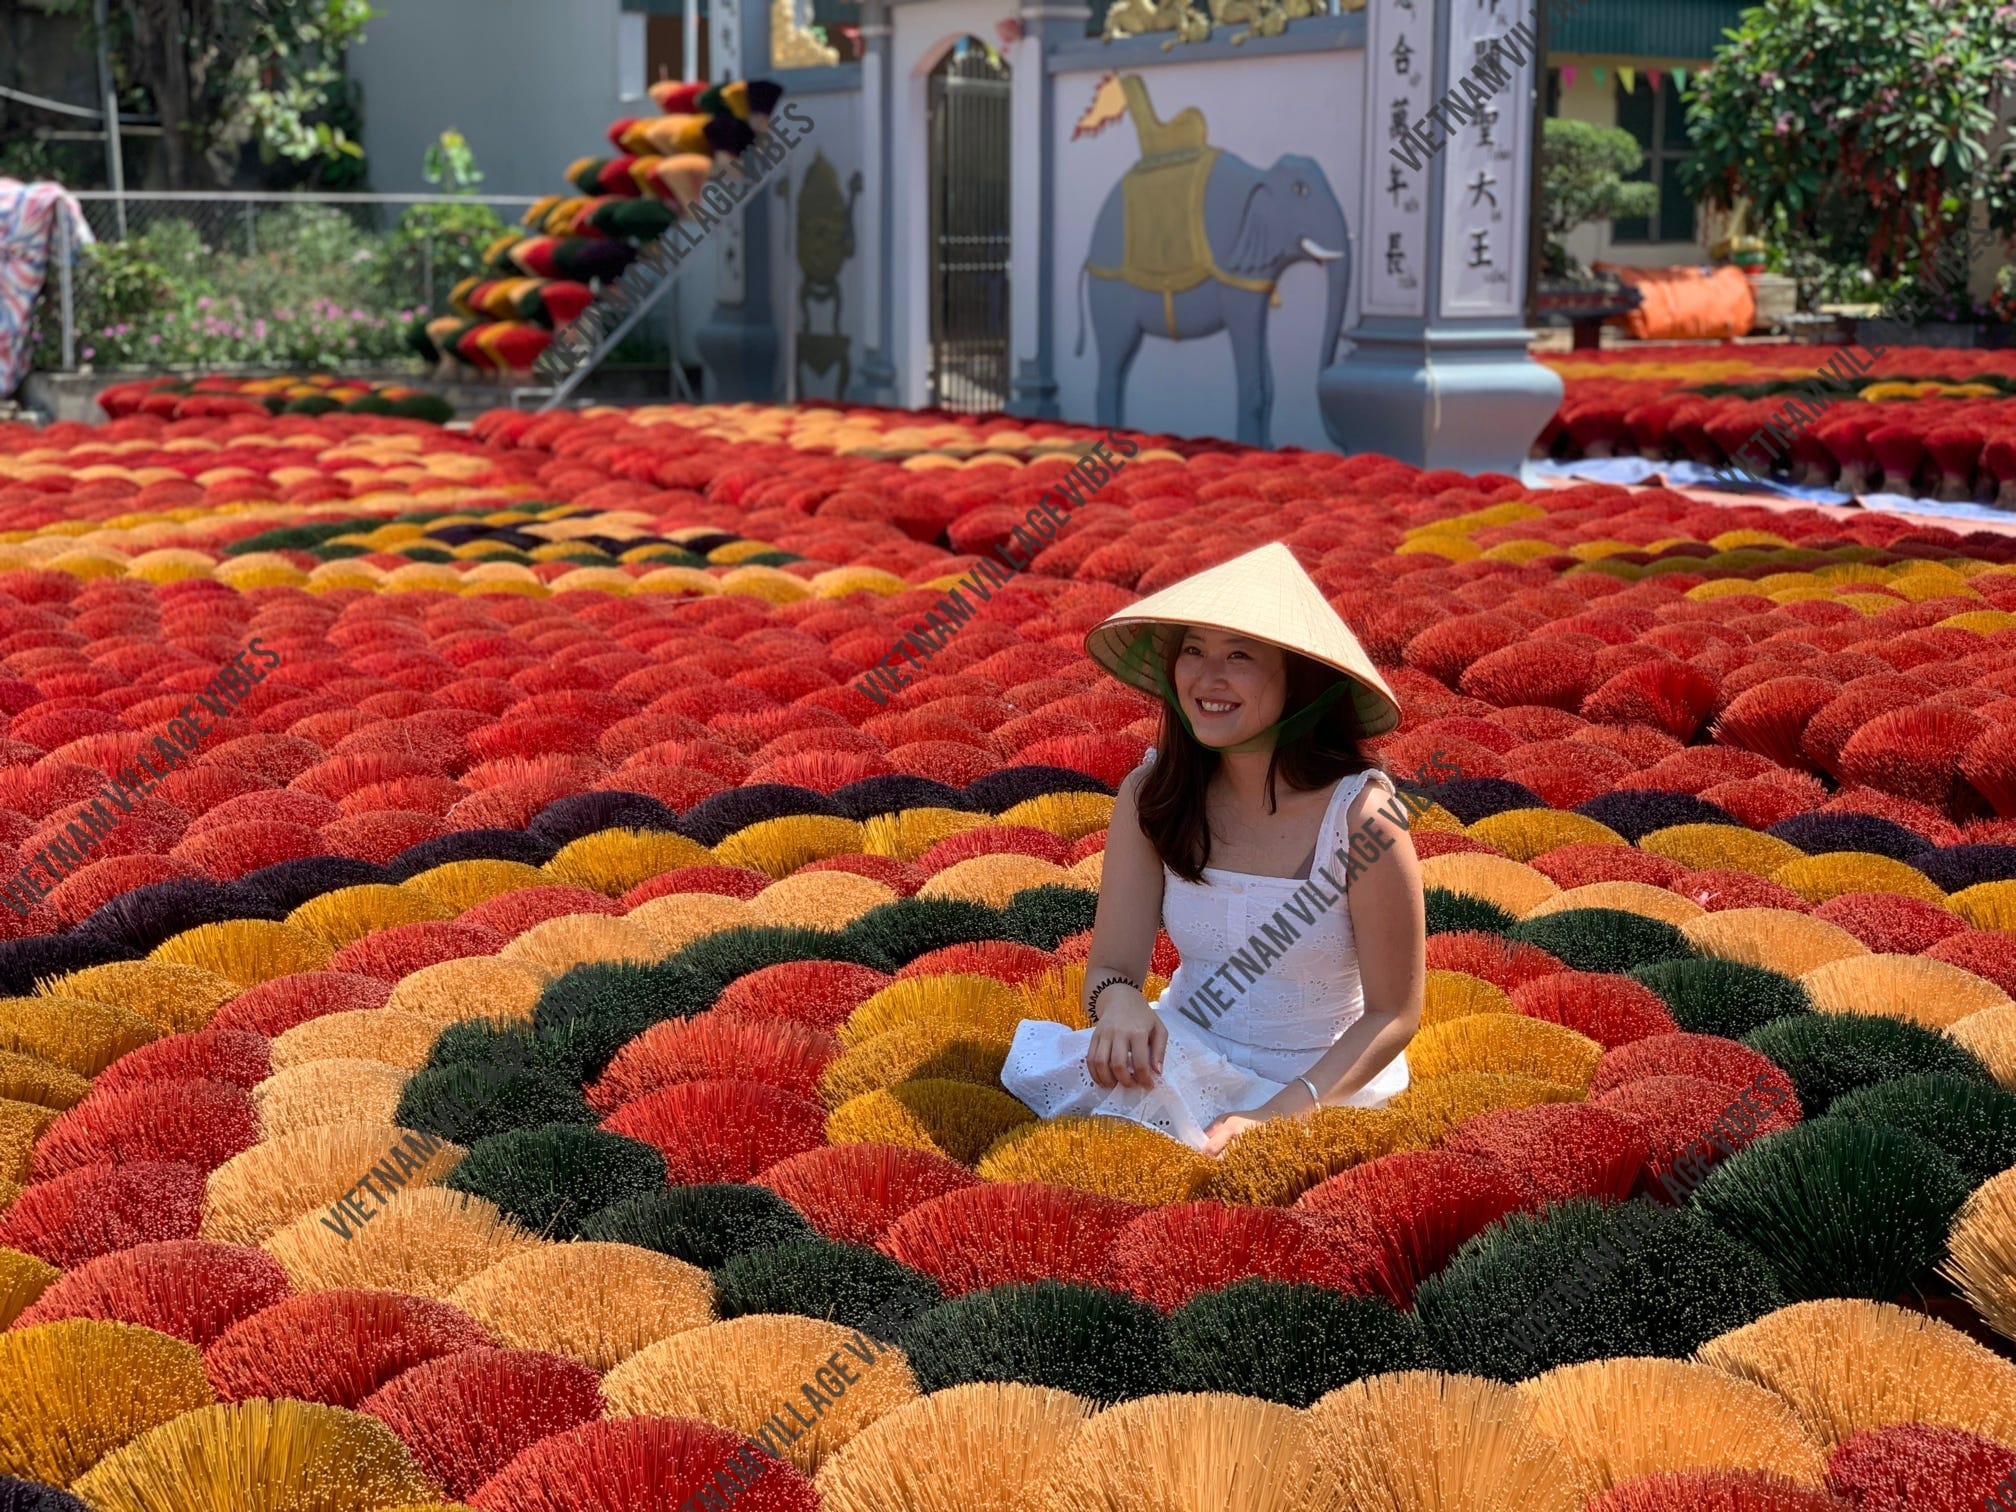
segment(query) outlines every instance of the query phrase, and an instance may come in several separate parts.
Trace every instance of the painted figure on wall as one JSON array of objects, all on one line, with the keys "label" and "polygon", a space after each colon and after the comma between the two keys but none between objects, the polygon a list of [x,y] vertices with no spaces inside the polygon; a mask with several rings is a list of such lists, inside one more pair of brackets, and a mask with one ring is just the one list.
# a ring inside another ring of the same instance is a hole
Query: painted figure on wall
[{"label": "painted figure on wall", "polygon": [[[850,377],[849,338],[841,328],[842,294],[839,274],[855,253],[854,206],[865,185],[858,170],[851,176],[846,199],[842,198],[837,172],[821,151],[816,154],[799,188],[797,231],[797,260],[802,276],[798,299],[802,321],[796,341],[799,392],[803,393],[805,370],[822,377],[837,366],[839,371],[835,398],[847,395]],[[812,307],[816,304],[832,306],[828,332],[813,331]]]},{"label": "painted figure on wall", "polygon": [[1142,156],[1109,194],[1095,221],[1079,284],[1080,322],[1077,353],[1084,353],[1086,306],[1098,348],[1097,419],[1102,426],[1122,426],[1126,378],[1145,335],[1185,341],[1226,331],[1231,339],[1236,377],[1237,439],[1246,445],[1269,447],[1273,387],[1267,345],[1268,310],[1279,301],[1275,285],[1288,267],[1307,260],[1324,266],[1328,287],[1318,369],[1334,363],[1350,287],[1349,233],[1344,214],[1319,164],[1304,155],[1285,155],[1265,170],[1207,144],[1207,122],[1194,106],[1161,123],[1139,75],[1107,76],[1073,137],[1095,133],[1126,114],[1136,127]]}]

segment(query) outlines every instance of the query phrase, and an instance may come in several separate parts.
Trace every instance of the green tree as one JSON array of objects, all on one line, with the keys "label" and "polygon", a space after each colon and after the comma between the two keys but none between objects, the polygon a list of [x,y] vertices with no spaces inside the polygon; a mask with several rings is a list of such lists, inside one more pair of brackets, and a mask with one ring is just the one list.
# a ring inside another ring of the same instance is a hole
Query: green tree
[{"label": "green tree", "polygon": [[437,141],[429,146],[423,158],[423,178],[430,184],[438,187],[441,193],[452,195],[473,193],[486,177],[477,167],[473,151],[464,135],[453,127],[441,132]]},{"label": "green tree", "polygon": [[2016,9],[1999,0],[1765,0],[1745,13],[1724,47],[1689,87],[1688,121],[1694,152],[1682,169],[1689,191],[1724,209],[1746,196],[1769,233],[1832,264],[1860,264],[1879,280],[1914,271],[1966,222],[1971,204],[1982,203],[1991,230],[2016,233],[2016,147],[1995,141],[1999,106],[2016,74]]},{"label": "green tree", "polygon": [[465,136],[450,127],[428,148],[423,161],[423,177],[444,195],[467,197],[464,203],[414,205],[404,211],[388,240],[382,277],[386,288],[397,300],[430,307],[459,280],[483,270],[483,253],[506,228],[493,209],[472,198],[484,178]]},{"label": "green tree", "polygon": [[1546,234],[1544,273],[1563,278],[1576,270],[1563,242],[1567,234],[1590,221],[1649,216],[1657,211],[1658,188],[1649,182],[1627,182],[1625,177],[1643,167],[1643,150],[1627,130],[1557,117],[1545,120],[1541,156],[1542,221]]},{"label": "green tree", "polygon": [[[372,14],[367,0],[122,0],[110,7],[108,42],[122,89],[142,92],[163,120],[163,156],[171,188],[200,188],[229,180],[246,145],[255,144],[263,161],[286,159],[304,163],[362,157],[362,147],[329,119],[318,119],[341,90],[343,49],[360,38]],[[93,0],[50,0],[54,10],[90,14]]]}]

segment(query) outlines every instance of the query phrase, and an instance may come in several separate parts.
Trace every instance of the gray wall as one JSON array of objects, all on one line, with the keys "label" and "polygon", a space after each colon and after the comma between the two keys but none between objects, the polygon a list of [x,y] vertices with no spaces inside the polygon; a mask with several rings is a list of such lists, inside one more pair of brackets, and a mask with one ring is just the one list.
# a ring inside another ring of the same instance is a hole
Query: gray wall
[{"label": "gray wall", "polygon": [[618,116],[657,114],[648,98],[625,102],[618,97],[618,0],[382,0],[381,11],[346,57],[349,75],[360,83],[372,188],[382,192],[426,192],[421,166],[425,151],[444,129],[455,128],[467,137],[485,176],[482,193],[538,195],[567,191],[562,172],[575,157],[614,154],[605,130]]}]

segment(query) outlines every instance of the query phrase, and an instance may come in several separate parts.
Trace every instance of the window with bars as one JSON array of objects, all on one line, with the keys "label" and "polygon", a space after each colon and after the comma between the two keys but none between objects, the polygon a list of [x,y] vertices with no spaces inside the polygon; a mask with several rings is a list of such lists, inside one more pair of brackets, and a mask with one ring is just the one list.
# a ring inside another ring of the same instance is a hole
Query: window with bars
[{"label": "window with bars", "polygon": [[1659,185],[1659,209],[1654,217],[1620,218],[1613,223],[1613,241],[1618,244],[1676,242],[1693,242],[1696,238],[1697,205],[1680,183],[1680,166],[1693,151],[1686,130],[1684,100],[1671,75],[1662,75],[1656,92],[1643,73],[1633,79],[1633,89],[1625,91],[1621,77],[1616,81],[1617,125],[1630,132],[1645,152],[1645,163],[1630,179]]}]

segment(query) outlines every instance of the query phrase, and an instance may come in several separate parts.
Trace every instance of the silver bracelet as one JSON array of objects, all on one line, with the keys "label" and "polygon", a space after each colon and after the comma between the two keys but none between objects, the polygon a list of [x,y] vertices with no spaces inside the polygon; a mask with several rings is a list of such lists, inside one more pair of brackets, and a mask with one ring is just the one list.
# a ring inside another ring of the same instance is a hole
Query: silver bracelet
[{"label": "silver bracelet", "polygon": [[1314,1108],[1319,1109],[1323,1106],[1320,1095],[1312,1082],[1305,1076],[1296,1078],[1311,1093]]}]

